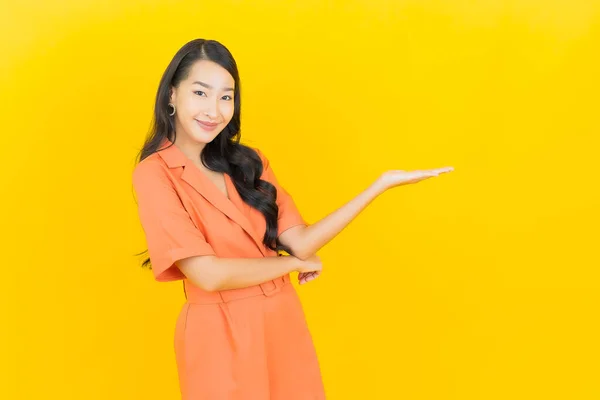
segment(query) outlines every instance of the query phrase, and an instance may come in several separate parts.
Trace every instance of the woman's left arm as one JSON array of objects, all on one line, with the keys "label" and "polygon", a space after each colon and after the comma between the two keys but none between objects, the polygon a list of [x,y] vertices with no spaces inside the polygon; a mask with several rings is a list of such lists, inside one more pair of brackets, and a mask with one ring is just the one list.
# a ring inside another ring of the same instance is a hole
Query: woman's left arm
[{"label": "woman's left arm", "polygon": [[453,170],[452,166],[436,169],[411,171],[393,170],[385,172],[372,184],[365,190],[348,202],[336,210],[317,222],[308,226],[295,226],[282,232],[279,237],[279,241],[290,248],[293,252],[295,257],[302,259],[306,259],[314,254],[336,236],[362,211],[378,196],[392,187],[415,183]]}]

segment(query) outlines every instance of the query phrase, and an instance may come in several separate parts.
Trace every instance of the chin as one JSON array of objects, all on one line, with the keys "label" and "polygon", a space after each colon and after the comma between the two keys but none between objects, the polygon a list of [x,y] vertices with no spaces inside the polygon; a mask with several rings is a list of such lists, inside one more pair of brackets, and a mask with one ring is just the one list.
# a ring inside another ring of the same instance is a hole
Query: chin
[{"label": "chin", "polygon": [[222,130],[219,131],[215,130],[215,132],[206,132],[202,131],[198,132],[194,132],[193,136],[193,140],[199,143],[203,143],[204,144],[212,142],[218,135]]}]

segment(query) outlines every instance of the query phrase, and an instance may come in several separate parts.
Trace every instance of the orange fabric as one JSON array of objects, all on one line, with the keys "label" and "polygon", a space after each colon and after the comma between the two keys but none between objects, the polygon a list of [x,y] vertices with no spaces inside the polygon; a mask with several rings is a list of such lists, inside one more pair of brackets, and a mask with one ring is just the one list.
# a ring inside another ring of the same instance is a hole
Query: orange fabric
[{"label": "orange fabric", "polygon": [[[241,200],[230,177],[225,173],[225,181],[230,200],[170,141],[164,140],[159,151],[136,165],[133,176],[140,220],[145,234],[155,279],[160,282],[183,280],[187,298],[180,312],[175,329],[175,350],[182,400],[216,399],[289,400],[325,399],[317,357],[299,299],[288,275],[251,287],[209,293],[192,284],[174,263],[186,257],[201,255],[248,258],[277,256],[276,252],[267,248],[262,242],[266,227],[264,216]],[[265,167],[261,177],[277,187],[278,221],[278,235],[293,226],[306,224],[290,195],[279,184],[267,158],[257,149]]]}]

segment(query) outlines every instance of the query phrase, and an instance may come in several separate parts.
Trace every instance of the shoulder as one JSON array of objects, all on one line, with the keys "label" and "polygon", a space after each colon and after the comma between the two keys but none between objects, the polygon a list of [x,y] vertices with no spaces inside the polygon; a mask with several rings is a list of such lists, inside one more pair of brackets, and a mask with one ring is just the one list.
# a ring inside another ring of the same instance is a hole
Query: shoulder
[{"label": "shoulder", "polygon": [[167,180],[169,176],[168,171],[168,167],[164,161],[157,153],[153,153],[137,164],[133,170],[132,177],[133,184],[137,186],[141,185],[150,181],[163,180]]}]

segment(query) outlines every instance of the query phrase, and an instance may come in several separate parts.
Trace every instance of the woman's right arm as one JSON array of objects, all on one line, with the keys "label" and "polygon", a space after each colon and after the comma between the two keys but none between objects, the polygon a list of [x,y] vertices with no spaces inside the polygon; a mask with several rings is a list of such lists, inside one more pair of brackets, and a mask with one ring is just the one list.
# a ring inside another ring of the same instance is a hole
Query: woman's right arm
[{"label": "woman's right arm", "polygon": [[321,263],[317,256],[303,260],[292,256],[278,256],[255,258],[219,258],[203,234],[196,226],[185,209],[168,173],[163,165],[152,160],[148,160],[138,164],[133,174],[133,182],[138,204],[139,217],[145,234],[153,272],[157,281],[169,281],[187,278],[197,286],[208,291],[214,291],[252,286],[283,276],[293,271],[303,272],[320,271]]},{"label": "woman's right arm", "polygon": [[215,291],[240,288],[256,285],[282,276],[294,271],[305,272],[320,271],[322,267],[320,259],[316,256],[304,260],[291,256],[278,256],[255,258],[222,258],[212,255],[190,257],[176,261],[176,265],[193,284],[207,291]]}]

